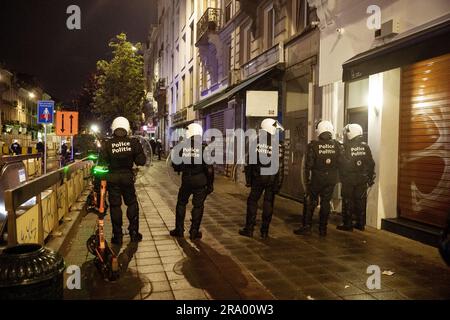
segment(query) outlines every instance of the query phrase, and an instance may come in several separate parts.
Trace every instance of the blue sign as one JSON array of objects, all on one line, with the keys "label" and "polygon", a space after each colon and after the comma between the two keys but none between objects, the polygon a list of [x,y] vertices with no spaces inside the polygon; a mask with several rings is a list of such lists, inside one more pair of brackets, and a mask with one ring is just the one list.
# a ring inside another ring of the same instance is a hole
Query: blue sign
[{"label": "blue sign", "polygon": [[53,123],[54,109],[54,101],[38,101],[38,124],[51,124]]}]

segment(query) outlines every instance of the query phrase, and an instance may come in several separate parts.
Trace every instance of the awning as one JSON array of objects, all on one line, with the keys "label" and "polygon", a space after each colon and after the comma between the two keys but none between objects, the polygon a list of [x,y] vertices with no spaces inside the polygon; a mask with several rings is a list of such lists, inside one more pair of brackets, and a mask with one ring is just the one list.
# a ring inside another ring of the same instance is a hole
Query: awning
[{"label": "awning", "polygon": [[450,52],[450,13],[437,19],[399,35],[387,44],[367,51],[357,55],[343,63],[343,82],[354,80],[378,73],[442,55]]},{"label": "awning", "polygon": [[256,75],[246,80],[241,83],[236,85],[210,97],[194,105],[194,110],[198,110],[207,108],[224,101],[227,100],[259,79],[265,76],[278,67],[275,66]]}]

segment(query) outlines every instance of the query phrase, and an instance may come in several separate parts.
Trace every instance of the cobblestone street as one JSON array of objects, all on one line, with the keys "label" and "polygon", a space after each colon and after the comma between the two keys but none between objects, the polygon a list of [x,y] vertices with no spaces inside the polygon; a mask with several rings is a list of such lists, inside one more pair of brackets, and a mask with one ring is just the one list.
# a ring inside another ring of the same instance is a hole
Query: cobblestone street
[{"label": "cobblestone street", "polygon": [[[85,243],[95,228],[95,216],[91,214],[84,218],[65,258],[67,266],[74,264],[82,266],[82,290],[65,290],[65,299],[300,299],[304,300],[339,299],[353,300],[392,299],[450,299],[450,271],[441,260],[436,249],[390,233],[369,228],[364,232],[345,233],[336,230],[334,224],[339,221],[338,216],[332,217],[327,238],[319,238],[316,229],[310,237],[295,236],[291,231],[299,226],[301,204],[277,197],[269,239],[262,241],[257,231],[253,240],[240,236],[236,232],[244,224],[247,190],[222,177],[216,177],[215,192],[207,198],[202,226],[203,236],[202,241],[190,242],[185,231],[185,239],[174,239],[167,234],[175,225],[174,209],[176,204],[177,188],[166,172],[166,164],[162,161],[155,164],[136,184],[140,207],[140,230],[145,239],[137,245],[129,244],[127,235],[118,260],[128,268],[117,282],[105,282],[92,264],[93,255],[88,254]],[[378,265],[382,271],[392,271],[392,275],[382,274],[381,289],[368,290],[366,282],[369,275],[366,271],[369,265]],[[109,219],[106,224],[106,232],[108,241],[111,234]],[[186,230],[190,223],[190,214],[188,210],[186,218]]]}]

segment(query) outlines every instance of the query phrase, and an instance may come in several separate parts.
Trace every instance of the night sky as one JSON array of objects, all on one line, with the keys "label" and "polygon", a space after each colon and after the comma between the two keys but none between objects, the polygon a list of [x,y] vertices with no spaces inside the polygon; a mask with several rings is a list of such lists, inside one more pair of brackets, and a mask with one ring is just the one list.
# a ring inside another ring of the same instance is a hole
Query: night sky
[{"label": "night sky", "polygon": [[[8,69],[23,73],[32,74],[50,95],[65,102],[69,102],[78,92],[91,72],[95,71],[96,61],[100,59],[107,59],[111,57],[108,41],[120,32],[126,32],[129,40],[133,42],[142,42],[146,40],[150,25],[157,22],[156,0],[4,0],[0,0],[0,62]],[[66,12],[68,6],[73,4],[79,6],[81,10],[81,30],[67,30],[66,21],[69,16]]]}]

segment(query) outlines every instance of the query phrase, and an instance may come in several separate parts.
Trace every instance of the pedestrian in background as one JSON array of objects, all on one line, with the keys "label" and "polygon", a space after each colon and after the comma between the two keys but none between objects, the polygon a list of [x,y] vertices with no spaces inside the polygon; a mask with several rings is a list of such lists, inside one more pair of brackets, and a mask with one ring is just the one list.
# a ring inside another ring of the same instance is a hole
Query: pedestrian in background
[{"label": "pedestrian in background", "polygon": [[42,154],[43,157],[45,150],[45,148],[44,144],[41,139],[39,139],[36,145],[37,152]]},{"label": "pedestrian in background", "polygon": [[338,166],[343,152],[342,145],[333,138],[334,130],[332,123],[328,121],[320,121],[316,126],[316,132],[319,140],[314,140],[309,143],[307,149],[305,165],[306,195],[306,210],[304,210],[303,225],[300,229],[293,231],[298,235],[310,235],[312,232],[312,220],[313,214],[320,200],[319,225],[319,236],[327,236],[327,229],[328,219],[331,209],[330,203],[335,186],[338,181]]},{"label": "pedestrian in background", "polygon": [[22,152],[22,148],[17,139],[15,139],[10,147],[10,150],[13,155],[20,155]]},{"label": "pedestrian in background", "polygon": [[64,139],[62,142],[60,154],[61,160],[61,166],[65,166],[67,159],[68,151],[67,153],[68,148]]},{"label": "pedestrian in background", "polygon": [[152,156],[154,156],[156,153],[156,142],[154,137],[153,136],[150,140],[150,144],[152,152]]},{"label": "pedestrian in background", "polygon": [[[374,184],[375,176],[375,163],[372,156],[370,148],[363,140],[363,130],[361,126],[357,124],[348,124],[344,129],[344,151],[339,170],[342,184],[342,212],[343,224],[337,227],[338,230],[347,231],[353,231],[353,227],[359,230],[364,231],[366,223],[366,214],[367,192],[368,188]],[[354,226],[353,219],[357,220]]]},{"label": "pedestrian in background", "polygon": [[158,156],[158,160],[161,160],[162,148],[162,144],[161,139],[158,139],[155,146],[156,152]]}]

